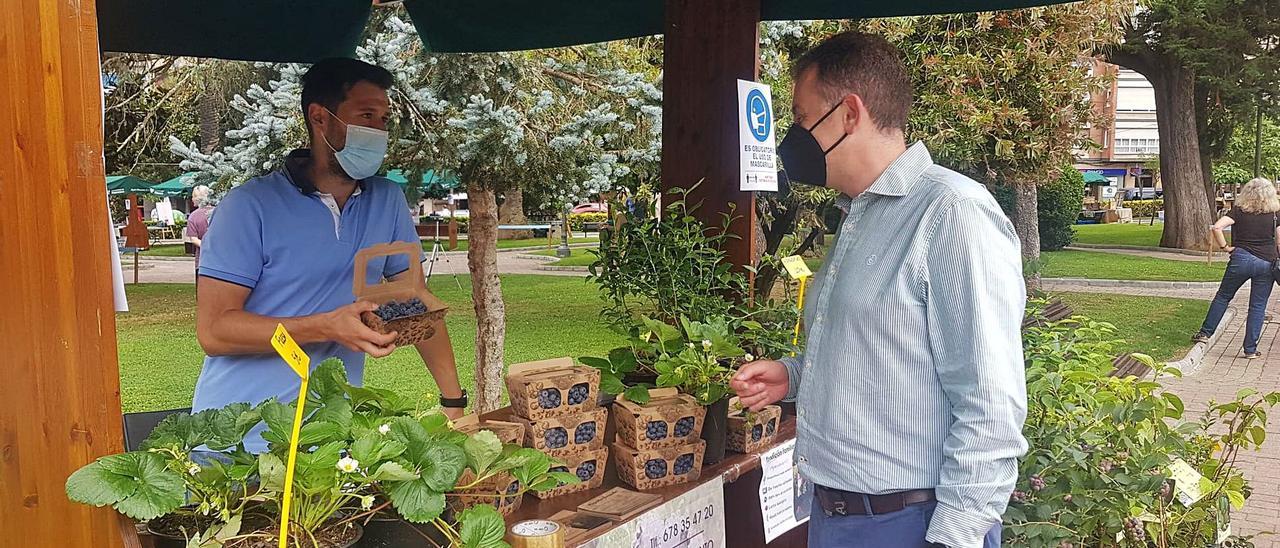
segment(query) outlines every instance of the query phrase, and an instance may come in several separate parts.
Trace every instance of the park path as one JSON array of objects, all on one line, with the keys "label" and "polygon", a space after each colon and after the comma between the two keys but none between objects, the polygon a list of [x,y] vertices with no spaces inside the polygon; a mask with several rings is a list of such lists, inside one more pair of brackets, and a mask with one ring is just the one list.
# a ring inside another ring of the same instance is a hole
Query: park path
[{"label": "park path", "polygon": [[[1245,316],[1242,309],[1232,319],[1221,327],[1224,331],[1207,351],[1199,368],[1182,378],[1161,378],[1164,386],[1181,397],[1186,405],[1186,418],[1195,420],[1207,408],[1209,401],[1223,402],[1232,401],[1240,388],[1253,388],[1262,393],[1280,390],[1280,330],[1275,322],[1266,323],[1258,346],[1264,357],[1250,361],[1241,357]],[[1280,532],[1280,415],[1280,408],[1273,408],[1267,427],[1267,439],[1261,450],[1241,452],[1237,462],[1252,486],[1253,491],[1244,508],[1233,514],[1232,529],[1234,533],[1244,535],[1273,531]],[[1254,540],[1256,548],[1280,548],[1280,537],[1266,534]]]},{"label": "park path", "polygon": [[[194,259],[189,257],[151,258],[141,257],[138,275],[139,283],[195,283]],[[547,264],[543,261],[524,257],[529,251],[505,251],[498,252],[498,269],[501,274],[528,274],[584,277],[586,273],[570,271],[554,271],[538,270],[538,266]],[[468,275],[468,270],[466,252],[448,252],[440,255],[433,269],[433,276]],[[125,283],[133,283],[133,267],[132,256],[122,256],[122,265]]]}]

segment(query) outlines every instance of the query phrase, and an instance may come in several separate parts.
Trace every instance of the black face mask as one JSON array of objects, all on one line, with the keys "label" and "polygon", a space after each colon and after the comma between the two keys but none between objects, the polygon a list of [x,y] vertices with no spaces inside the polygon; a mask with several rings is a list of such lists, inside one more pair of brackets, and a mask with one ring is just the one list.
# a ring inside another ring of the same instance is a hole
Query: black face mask
[{"label": "black face mask", "polygon": [[827,172],[825,159],[827,154],[841,143],[849,134],[844,135],[828,148],[823,149],[810,131],[815,129],[841,106],[842,102],[835,105],[810,128],[805,128],[796,123],[792,124],[776,150],[781,159],[788,180],[818,186],[826,186],[826,178]]}]

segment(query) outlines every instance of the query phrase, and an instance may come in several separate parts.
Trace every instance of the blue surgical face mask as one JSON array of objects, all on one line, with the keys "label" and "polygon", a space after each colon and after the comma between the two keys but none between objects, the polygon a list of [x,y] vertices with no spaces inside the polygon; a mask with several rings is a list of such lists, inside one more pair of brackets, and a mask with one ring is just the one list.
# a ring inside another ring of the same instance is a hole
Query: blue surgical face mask
[{"label": "blue surgical face mask", "polygon": [[321,131],[322,138],[327,146],[333,151],[340,166],[347,175],[355,180],[361,180],[376,174],[384,160],[388,147],[389,135],[387,131],[347,123],[326,108],[327,112],[346,126],[346,143],[342,150],[335,150]]}]

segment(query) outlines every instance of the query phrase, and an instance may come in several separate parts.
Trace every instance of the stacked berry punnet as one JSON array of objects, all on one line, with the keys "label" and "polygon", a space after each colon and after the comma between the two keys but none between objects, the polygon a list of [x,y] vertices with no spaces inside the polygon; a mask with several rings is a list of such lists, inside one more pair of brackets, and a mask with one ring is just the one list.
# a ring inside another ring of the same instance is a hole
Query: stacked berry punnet
[{"label": "stacked berry punnet", "polygon": [[706,409],[690,396],[678,394],[674,389],[656,389],[650,391],[650,400],[642,404],[622,398],[617,402],[613,413],[616,436],[613,448],[616,467],[621,480],[637,489],[644,490],[691,481],[699,476],[706,443],[699,439]]},{"label": "stacked berry punnet", "polygon": [[608,458],[608,450],[603,446],[608,409],[599,406],[597,399],[599,384],[599,370],[574,364],[570,357],[547,361],[512,365],[505,381],[512,401],[513,420],[525,425],[524,445],[542,451],[565,463],[558,470],[576,475],[583,482],[534,493],[540,499],[598,487],[603,479],[602,471]]},{"label": "stacked berry punnet", "polygon": [[757,412],[749,412],[737,406],[736,398],[730,400],[730,412],[728,416],[728,431],[726,439],[726,445],[728,449],[741,453],[754,453],[759,452],[772,445],[776,437],[781,416],[781,408],[773,404]]}]

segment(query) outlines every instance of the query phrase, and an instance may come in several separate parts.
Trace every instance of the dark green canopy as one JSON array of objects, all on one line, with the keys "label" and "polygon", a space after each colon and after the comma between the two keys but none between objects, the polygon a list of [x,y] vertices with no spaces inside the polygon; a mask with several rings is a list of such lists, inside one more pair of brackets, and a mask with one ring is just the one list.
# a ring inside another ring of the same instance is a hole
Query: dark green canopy
[{"label": "dark green canopy", "polygon": [[[417,185],[420,189],[428,189],[432,187],[438,187],[441,192],[453,190],[459,186],[459,182],[457,177],[447,172],[437,172],[434,170],[427,170],[422,176]],[[407,186],[408,180],[403,171],[399,169],[392,169],[387,173],[386,178],[403,187]]]},{"label": "dark green canopy", "polygon": [[143,194],[152,192],[152,183],[131,175],[124,175],[120,176],[110,176],[106,177],[106,183],[109,195],[132,194]]},{"label": "dark green canopy", "polygon": [[1101,173],[1094,171],[1087,171],[1083,173],[1084,181],[1085,185],[1110,185],[1111,181]]},{"label": "dark green canopy", "polygon": [[186,196],[190,194],[194,184],[196,173],[192,172],[187,172],[154,186],[151,190],[157,194],[165,196]]},{"label": "dark green canopy", "polygon": [[[101,48],[106,51],[143,53],[282,62],[311,62],[329,56],[351,56],[369,20],[371,0],[98,0],[97,7]],[[521,50],[583,44],[663,33],[665,0],[405,0],[406,7],[426,46],[436,52],[476,52]],[[893,2],[869,0],[760,0],[763,20],[847,19],[1000,10],[1059,3],[1064,0],[900,0]]]}]

